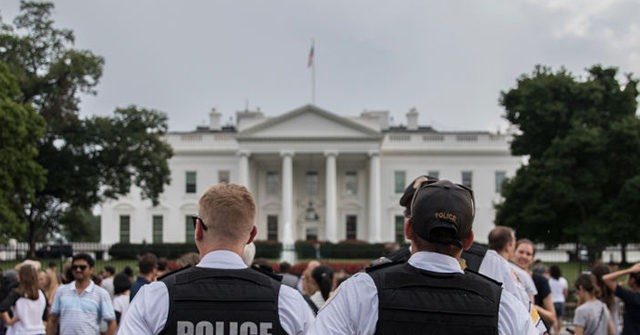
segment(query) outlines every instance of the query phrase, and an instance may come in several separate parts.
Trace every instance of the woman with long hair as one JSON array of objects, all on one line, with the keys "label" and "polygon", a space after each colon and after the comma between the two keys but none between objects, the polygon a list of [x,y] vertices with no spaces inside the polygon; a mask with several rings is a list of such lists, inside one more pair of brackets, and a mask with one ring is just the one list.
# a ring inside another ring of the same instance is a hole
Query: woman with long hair
[{"label": "woman with long hair", "polygon": [[[45,328],[44,324],[47,318],[46,308],[47,308],[46,296],[39,288],[38,276],[35,268],[30,265],[22,265],[18,271],[18,278],[19,282],[18,287],[9,294],[0,304],[0,316],[9,328],[6,334],[13,334],[36,335],[45,334]],[[13,313],[13,317],[9,317],[9,311]]]},{"label": "woman with long hair", "polygon": [[573,322],[574,326],[575,335],[613,335],[614,331],[613,326],[607,306],[598,299],[600,292],[597,286],[595,276],[591,274],[582,274],[575,280],[575,287],[579,305],[576,309]]},{"label": "woman with long hair", "polygon": [[38,280],[40,289],[44,292],[47,299],[47,302],[50,307],[53,302],[53,300],[56,291],[59,285],[57,277],[55,274],[51,275],[51,273],[48,269],[47,271],[40,271],[38,274]]},{"label": "woman with long hair", "polygon": [[616,335],[619,333],[618,328],[619,323],[620,325],[619,315],[620,313],[619,308],[619,304],[615,295],[615,291],[607,286],[604,281],[603,277],[611,272],[611,271],[608,265],[601,263],[596,265],[591,269],[591,273],[595,276],[597,286],[600,292],[599,300],[603,302],[608,307],[614,327],[614,335]]}]

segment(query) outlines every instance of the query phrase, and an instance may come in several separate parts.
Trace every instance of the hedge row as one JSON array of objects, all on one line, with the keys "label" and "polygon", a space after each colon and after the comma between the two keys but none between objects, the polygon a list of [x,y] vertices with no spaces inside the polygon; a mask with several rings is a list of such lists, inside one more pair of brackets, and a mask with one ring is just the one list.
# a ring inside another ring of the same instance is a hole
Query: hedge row
[{"label": "hedge row", "polygon": [[165,257],[169,259],[174,259],[179,257],[184,254],[191,252],[198,252],[194,243],[174,243],[152,244],[138,244],[118,243],[111,246],[109,250],[110,256],[114,259],[132,259],[149,251],[159,257]]},{"label": "hedge row", "polygon": [[[384,255],[385,251],[382,243],[371,244],[360,241],[346,241],[337,243],[301,241],[295,242],[295,250],[297,258],[302,259],[328,258],[357,259],[374,259]],[[175,259],[188,252],[197,252],[195,244],[191,243],[136,244],[119,243],[112,245],[108,252],[113,259],[132,259],[147,252],[153,253],[159,257],[165,257],[169,259]],[[255,241],[256,249],[256,258],[261,258],[276,259],[280,258],[283,247],[282,243],[270,241]]]}]

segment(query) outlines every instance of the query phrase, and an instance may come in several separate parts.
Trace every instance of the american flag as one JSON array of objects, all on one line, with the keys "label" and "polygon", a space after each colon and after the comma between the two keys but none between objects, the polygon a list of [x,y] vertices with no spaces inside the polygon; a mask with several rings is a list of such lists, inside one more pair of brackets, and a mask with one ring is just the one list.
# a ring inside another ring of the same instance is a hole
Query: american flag
[{"label": "american flag", "polygon": [[314,51],[314,46],[312,43],[312,46],[311,46],[308,58],[308,67],[311,67],[313,65]]}]

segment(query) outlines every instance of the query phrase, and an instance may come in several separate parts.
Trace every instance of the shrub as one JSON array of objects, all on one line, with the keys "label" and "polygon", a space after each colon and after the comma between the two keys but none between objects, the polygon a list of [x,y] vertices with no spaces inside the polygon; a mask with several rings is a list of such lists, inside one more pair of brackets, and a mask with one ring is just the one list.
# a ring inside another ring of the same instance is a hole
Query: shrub
[{"label": "shrub", "polygon": [[256,248],[256,253],[255,258],[279,259],[283,248],[282,243],[278,242],[270,241],[254,241]]},{"label": "shrub", "polygon": [[159,257],[165,257],[170,259],[174,259],[188,252],[198,252],[194,243],[174,243],[152,244],[138,244],[118,243],[113,245],[112,245],[108,252],[113,259],[134,259],[139,255],[150,252]]}]

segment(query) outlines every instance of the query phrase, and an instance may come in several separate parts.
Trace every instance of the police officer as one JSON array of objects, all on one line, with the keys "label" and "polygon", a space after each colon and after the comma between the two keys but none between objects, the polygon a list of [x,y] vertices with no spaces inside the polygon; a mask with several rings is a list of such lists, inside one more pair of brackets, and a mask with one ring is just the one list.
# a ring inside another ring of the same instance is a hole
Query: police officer
[{"label": "police officer", "polygon": [[120,326],[119,334],[175,334],[186,335],[209,334],[253,334],[257,335],[276,334],[304,334],[314,319],[307,304],[297,291],[258,271],[248,267],[242,260],[244,246],[253,240],[257,231],[254,223],[256,207],[253,197],[243,186],[231,184],[218,184],[209,188],[199,200],[199,216],[193,216],[195,242],[200,254],[200,262],[195,266],[168,275],[158,281],[142,287],[131,304]]},{"label": "police officer", "polygon": [[469,248],[473,242],[472,224],[474,215],[472,190],[444,179],[431,183],[422,183],[417,187],[411,203],[411,215],[405,227],[405,233],[411,242],[411,256],[407,263],[389,263],[374,267],[367,273],[360,273],[342,283],[337,292],[321,310],[308,334],[537,334],[525,307],[511,294],[502,290],[500,284],[483,276],[461,270],[459,260],[463,250]]},{"label": "police officer", "polygon": [[[399,201],[400,205],[405,208],[403,213],[407,221],[411,214],[411,202],[415,193],[416,189],[422,185],[437,182],[439,179],[435,177],[426,175],[421,175],[415,179],[406,187],[402,196]],[[472,245],[469,249],[463,250],[460,262],[463,264],[463,267],[478,272],[479,268],[488,249],[488,246],[475,242]],[[375,260],[371,262],[371,266],[376,266],[384,263],[395,262],[406,262],[411,256],[410,248],[404,247],[393,252],[388,255]]]}]

